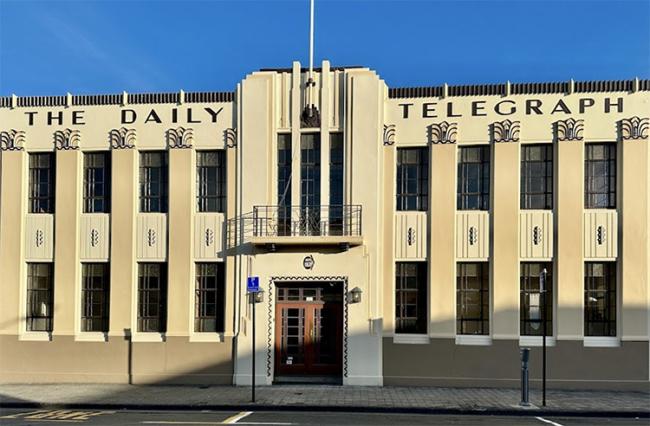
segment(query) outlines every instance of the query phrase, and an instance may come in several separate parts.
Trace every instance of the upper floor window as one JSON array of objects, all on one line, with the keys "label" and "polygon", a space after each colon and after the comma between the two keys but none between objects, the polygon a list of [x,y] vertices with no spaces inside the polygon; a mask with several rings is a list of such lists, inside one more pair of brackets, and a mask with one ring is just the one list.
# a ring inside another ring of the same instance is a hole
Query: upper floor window
[{"label": "upper floor window", "polygon": [[[521,263],[520,284],[520,335],[542,336],[543,332],[543,322],[542,315],[546,320],[546,329],[547,335],[552,335],[553,295],[552,263]],[[542,294],[540,290],[540,275],[545,268],[547,272],[545,287],[545,302],[543,306],[542,302]],[[544,305],[546,308],[545,312],[541,312]]]},{"label": "upper floor window", "polygon": [[278,135],[277,160],[278,185],[277,188],[278,217],[278,235],[291,235],[291,212],[290,208],[292,199],[291,193],[292,189],[291,181],[292,171],[292,146],[290,133],[282,133]]},{"label": "upper floor window", "polygon": [[330,138],[329,191],[330,202],[329,215],[329,235],[343,235],[343,218],[344,214],[343,207],[343,190],[344,152],[343,133],[331,133]]},{"label": "upper floor window", "polygon": [[29,213],[54,213],[55,201],[55,157],[53,153],[35,153],[29,155]]},{"label": "upper floor window", "polygon": [[590,143],[585,145],[585,208],[589,209],[602,208],[616,208],[616,143]]},{"label": "upper floor window", "polygon": [[428,297],[427,288],[427,262],[397,262],[396,267],[395,307],[396,319],[395,333],[406,333],[423,334],[427,332],[427,301]]},{"label": "upper floor window", "polygon": [[109,322],[109,263],[84,263],[82,266],[82,294],[81,331],[88,332],[108,332]]},{"label": "upper floor window", "polygon": [[456,311],[457,321],[457,334],[484,335],[489,335],[489,264],[486,262],[478,263],[457,263],[457,307]]},{"label": "upper floor window", "polygon": [[587,262],[585,266],[584,307],[584,336],[616,336],[616,307],[617,303],[616,278],[616,262],[603,262],[597,263]]},{"label": "upper floor window", "polygon": [[201,151],[197,152],[197,207],[199,212],[224,212],[226,201],[226,174],[225,153],[222,149],[218,151]]},{"label": "upper floor window", "polygon": [[162,333],[166,331],[167,286],[167,282],[166,263],[140,263],[138,266],[138,299],[137,332],[158,332]]},{"label": "upper floor window", "polygon": [[26,323],[27,331],[52,331],[53,325],[53,263],[28,263],[27,286],[27,300]]},{"label": "upper floor window", "polygon": [[194,332],[224,332],[224,326],[225,310],[224,298],[225,278],[223,261],[213,263],[196,263],[195,311],[195,321]]},{"label": "upper floor window", "polygon": [[168,157],[166,151],[159,151],[155,152],[140,152],[140,212],[148,213],[149,212],[167,212],[168,182]]},{"label": "upper floor window", "polygon": [[83,209],[84,213],[108,213],[110,210],[110,155],[108,152],[84,153],[84,204]]},{"label": "upper floor window", "polygon": [[321,181],[321,146],[320,133],[302,133],[300,141],[301,152],[300,197],[301,212],[300,215],[300,231],[301,235],[320,235],[322,231],[321,226]]},{"label": "upper floor window", "polygon": [[398,211],[428,211],[428,190],[429,152],[428,148],[397,148],[397,200],[396,207]]},{"label": "upper floor window", "polygon": [[489,210],[490,186],[490,145],[459,148],[458,176],[457,205],[458,210]]},{"label": "upper floor window", "polygon": [[553,209],[553,148],[552,144],[542,144],[540,145],[522,145],[521,168],[521,180],[520,209]]}]

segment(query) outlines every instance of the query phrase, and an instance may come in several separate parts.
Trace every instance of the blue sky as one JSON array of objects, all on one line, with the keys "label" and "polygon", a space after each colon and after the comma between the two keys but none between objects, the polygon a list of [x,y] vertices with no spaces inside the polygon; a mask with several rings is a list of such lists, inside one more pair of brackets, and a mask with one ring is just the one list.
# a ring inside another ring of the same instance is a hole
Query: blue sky
[{"label": "blue sky", "polygon": [[[112,1],[106,0],[60,1],[0,0],[0,94],[36,95],[166,91],[230,91],[248,73],[265,67],[290,67],[293,60],[308,62],[308,0],[276,1],[170,1]],[[334,66],[362,65],[374,68],[391,87],[425,85],[539,81],[650,78],[650,0],[502,1],[316,0],[316,63],[328,58]]]}]

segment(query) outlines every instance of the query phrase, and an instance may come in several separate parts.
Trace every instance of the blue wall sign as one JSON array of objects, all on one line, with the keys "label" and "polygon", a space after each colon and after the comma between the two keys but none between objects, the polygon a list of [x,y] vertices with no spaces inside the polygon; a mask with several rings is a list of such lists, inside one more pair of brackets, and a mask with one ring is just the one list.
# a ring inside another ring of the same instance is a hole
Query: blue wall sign
[{"label": "blue wall sign", "polygon": [[259,278],[258,276],[254,276],[252,277],[248,277],[247,282],[247,291],[250,293],[256,293],[260,291],[259,284]]}]

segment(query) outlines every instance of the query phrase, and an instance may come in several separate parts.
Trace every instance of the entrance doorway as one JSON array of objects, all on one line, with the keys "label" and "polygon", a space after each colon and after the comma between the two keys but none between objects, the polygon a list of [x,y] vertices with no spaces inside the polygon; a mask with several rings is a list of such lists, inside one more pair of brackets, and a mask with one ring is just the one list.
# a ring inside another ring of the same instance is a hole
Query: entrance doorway
[{"label": "entrance doorway", "polygon": [[275,382],[340,382],[342,375],[343,319],[343,290],[341,282],[316,282],[310,283],[298,282],[277,282],[275,346]]}]

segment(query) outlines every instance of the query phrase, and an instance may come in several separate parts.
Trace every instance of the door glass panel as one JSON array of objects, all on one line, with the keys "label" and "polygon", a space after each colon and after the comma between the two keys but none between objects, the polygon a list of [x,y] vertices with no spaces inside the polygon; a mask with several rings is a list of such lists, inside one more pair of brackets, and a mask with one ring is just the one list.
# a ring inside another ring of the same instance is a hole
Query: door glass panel
[{"label": "door glass panel", "polygon": [[282,334],[281,351],[282,357],[281,362],[285,365],[304,364],[304,330],[305,308],[282,308]]}]

